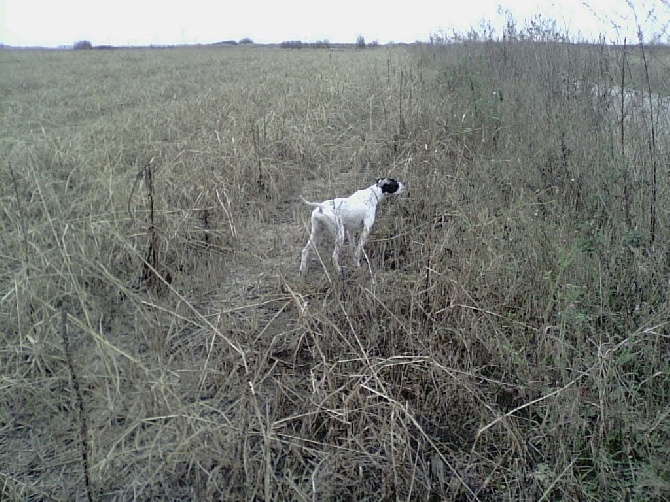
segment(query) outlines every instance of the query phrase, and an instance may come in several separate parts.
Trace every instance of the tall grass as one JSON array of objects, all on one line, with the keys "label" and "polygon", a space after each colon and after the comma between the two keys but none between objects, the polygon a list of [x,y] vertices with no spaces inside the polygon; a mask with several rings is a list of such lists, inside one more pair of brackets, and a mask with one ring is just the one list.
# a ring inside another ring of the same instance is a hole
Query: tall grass
[{"label": "tall grass", "polygon": [[[91,495],[94,499],[361,500],[560,500],[662,500],[670,496],[668,397],[668,269],[667,172],[661,168],[653,179],[653,157],[662,167],[668,159],[665,108],[638,106],[635,93],[621,100],[620,81],[662,104],[666,89],[654,76],[668,56],[659,47],[646,53],[647,65],[638,65],[639,48],[509,41],[389,49],[305,51],[242,47],[66,52],[0,52],[2,134],[2,303],[0,473],[3,498],[13,499],[75,499]],[[342,280],[333,274],[326,250],[305,281],[297,277],[299,251],[307,237],[308,210],[298,201],[346,193],[386,174],[407,182],[411,195],[383,206],[367,250],[369,262],[360,271],[349,266]],[[61,312],[67,312],[67,346],[63,345]],[[653,189],[659,209],[650,215]]]}]

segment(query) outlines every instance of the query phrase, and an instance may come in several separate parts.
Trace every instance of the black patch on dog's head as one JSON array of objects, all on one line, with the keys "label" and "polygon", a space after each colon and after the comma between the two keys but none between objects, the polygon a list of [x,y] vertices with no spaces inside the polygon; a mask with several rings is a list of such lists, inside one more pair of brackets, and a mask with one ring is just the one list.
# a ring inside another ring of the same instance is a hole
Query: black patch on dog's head
[{"label": "black patch on dog's head", "polygon": [[395,179],[389,178],[378,178],[376,185],[381,188],[383,194],[392,194],[396,193],[399,189],[400,185]]}]

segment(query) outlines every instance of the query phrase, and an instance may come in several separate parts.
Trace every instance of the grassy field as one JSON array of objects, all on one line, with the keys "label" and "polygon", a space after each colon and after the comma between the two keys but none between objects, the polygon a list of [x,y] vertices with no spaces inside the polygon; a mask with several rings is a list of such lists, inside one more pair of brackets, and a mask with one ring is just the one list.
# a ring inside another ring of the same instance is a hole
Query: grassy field
[{"label": "grassy field", "polygon": [[[285,50],[259,47],[0,52],[1,256],[0,267],[0,500],[667,500],[670,496],[670,309],[669,132],[662,99],[669,94],[666,50],[599,46],[508,42],[347,50]],[[362,269],[348,265],[342,278],[334,275],[327,246],[304,280],[298,276],[299,253],[308,238],[309,209],[299,199],[321,200],[367,186],[383,175],[407,182],[410,194],[382,205]],[[649,106],[621,105],[621,86],[640,90]]]}]

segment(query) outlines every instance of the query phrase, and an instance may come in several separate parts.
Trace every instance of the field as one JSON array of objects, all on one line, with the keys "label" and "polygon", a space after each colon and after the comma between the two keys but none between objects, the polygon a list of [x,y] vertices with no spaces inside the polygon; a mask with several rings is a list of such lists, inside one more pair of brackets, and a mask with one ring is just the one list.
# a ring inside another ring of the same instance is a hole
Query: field
[{"label": "field", "polygon": [[[93,51],[0,51],[1,210],[0,315],[0,500],[667,500],[670,496],[670,214],[668,49],[509,41],[364,49],[285,50],[266,47],[206,47]],[[346,256],[343,277],[334,274],[327,244],[304,278],[298,276],[299,255],[308,237],[310,209],[299,199],[322,200],[364,187],[383,175],[405,181],[410,193],[382,205],[361,269]]]}]

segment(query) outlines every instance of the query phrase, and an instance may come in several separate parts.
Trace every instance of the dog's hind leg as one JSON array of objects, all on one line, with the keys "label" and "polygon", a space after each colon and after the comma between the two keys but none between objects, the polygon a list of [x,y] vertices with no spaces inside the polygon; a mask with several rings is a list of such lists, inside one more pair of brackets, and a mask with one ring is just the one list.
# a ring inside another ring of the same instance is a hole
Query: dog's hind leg
[{"label": "dog's hind leg", "polygon": [[316,247],[318,244],[319,238],[321,231],[321,225],[316,219],[312,219],[312,228],[309,239],[306,245],[302,251],[300,269],[300,274],[305,274],[307,270],[309,257],[312,250],[316,253],[318,252]]},{"label": "dog's hind leg", "polygon": [[338,216],[337,220],[337,224],[335,230],[335,244],[333,253],[332,257],[334,267],[339,275],[343,272],[339,263],[339,258],[345,239],[345,229],[342,220]]}]

